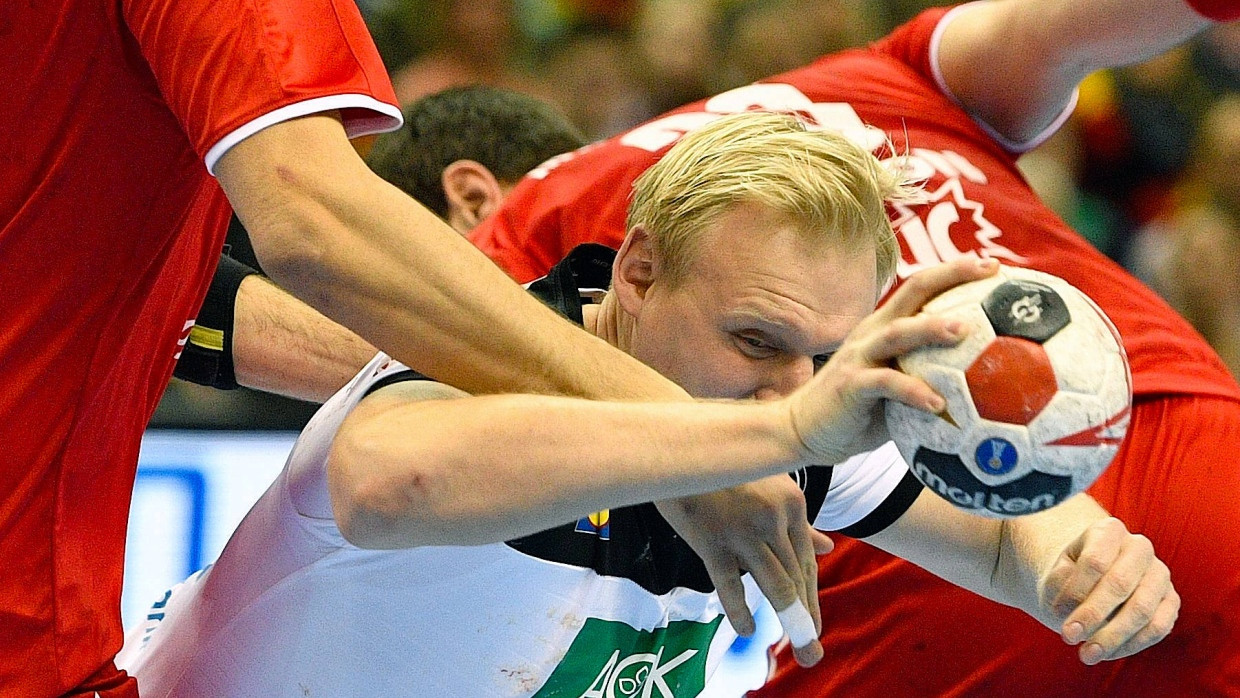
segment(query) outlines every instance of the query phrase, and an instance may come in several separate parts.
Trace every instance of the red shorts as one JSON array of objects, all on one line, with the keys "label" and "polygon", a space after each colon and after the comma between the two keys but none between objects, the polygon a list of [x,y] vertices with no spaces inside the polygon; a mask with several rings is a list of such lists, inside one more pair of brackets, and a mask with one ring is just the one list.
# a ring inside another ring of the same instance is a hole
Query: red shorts
[{"label": "red shorts", "polygon": [[1132,530],[1150,537],[1160,558],[1168,564],[1183,605],[1174,630],[1163,642],[1131,657],[1091,667],[1080,664],[1076,648],[1065,644],[1058,635],[1019,611],[990,602],[858,541],[837,538],[835,551],[819,559],[825,659],[811,670],[799,669],[788,650],[779,652],[772,680],[754,696],[835,696],[889,698],[912,696],[1126,696],[1171,697],[1240,696],[1240,463],[1235,450],[1240,441],[1240,402],[1214,397],[1160,396],[1137,401],[1127,439],[1115,461],[1088,492]]}]

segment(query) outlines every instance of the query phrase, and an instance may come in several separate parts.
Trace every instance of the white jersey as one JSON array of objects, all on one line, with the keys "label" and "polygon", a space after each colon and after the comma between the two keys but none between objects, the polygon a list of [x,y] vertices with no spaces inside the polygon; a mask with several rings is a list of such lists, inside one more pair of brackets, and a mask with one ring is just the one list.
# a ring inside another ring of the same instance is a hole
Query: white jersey
[{"label": "white jersey", "polygon": [[[284,470],[247,515],[215,564],[174,588],[152,609],[149,622],[131,632],[117,662],[135,676],[143,698],[358,696],[475,697],[569,696],[576,698],[635,696],[666,698],[697,695],[735,637],[701,562],[649,504],[612,510],[514,541],[470,547],[437,546],[381,551],[359,549],[343,539],[333,519],[326,484],[326,455],[343,418],[376,386],[418,376],[381,353],[317,413],[294,446]],[[900,516],[920,489],[891,445],[833,468],[815,468],[799,473],[819,529],[877,531]],[[745,577],[751,606],[758,600],[755,584]]]}]

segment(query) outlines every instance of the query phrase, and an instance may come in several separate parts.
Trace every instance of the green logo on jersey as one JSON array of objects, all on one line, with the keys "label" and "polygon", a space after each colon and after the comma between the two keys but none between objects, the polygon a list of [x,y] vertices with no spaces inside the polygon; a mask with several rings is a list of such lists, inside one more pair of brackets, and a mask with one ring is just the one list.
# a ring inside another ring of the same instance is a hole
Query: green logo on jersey
[{"label": "green logo on jersey", "polygon": [[699,695],[704,689],[707,651],[723,617],[719,616],[709,623],[689,621],[673,621],[666,627],[649,632],[636,630],[625,623],[589,618],[546,683],[533,698],[680,698]]}]

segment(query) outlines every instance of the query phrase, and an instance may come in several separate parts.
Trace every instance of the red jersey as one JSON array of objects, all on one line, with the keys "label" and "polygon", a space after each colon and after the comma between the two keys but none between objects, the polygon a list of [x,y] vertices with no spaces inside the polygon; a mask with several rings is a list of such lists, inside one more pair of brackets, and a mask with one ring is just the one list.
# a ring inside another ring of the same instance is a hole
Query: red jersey
[{"label": "red jersey", "polygon": [[631,182],[664,153],[684,132],[724,114],[759,108],[800,112],[811,124],[843,131],[868,147],[880,148],[887,137],[927,181],[930,203],[900,208],[894,220],[903,256],[897,272],[900,281],[921,268],[964,255],[989,255],[1007,264],[1033,268],[1060,276],[1087,293],[1108,313],[1123,337],[1132,365],[1135,393],[1198,393],[1240,397],[1240,391],[1208,344],[1159,297],[1093,247],[1039,201],[1016,167],[1016,155],[1049,137],[1058,123],[1031,144],[1001,143],[955,104],[935,79],[930,53],[933,32],[945,10],[941,8],[924,14],[873,47],[827,56],[808,66],[686,106],[611,139],[554,159],[523,178],[499,212],[474,230],[469,238],[520,282],[538,278],[579,243],[596,242],[616,247],[623,241]]},{"label": "red jersey", "polygon": [[119,604],[126,522],[140,439],[203,298],[221,248],[229,212],[227,201],[205,166],[237,140],[286,117],[340,108],[352,135],[397,127],[401,117],[381,62],[352,0],[318,0],[255,2],[228,0],[46,0],[5,3],[0,11],[0,76],[0,315],[0,443],[0,693],[6,696],[50,696],[71,692],[134,695],[133,685],[109,661],[121,644]]},{"label": "red jersey", "polygon": [[837,538],[836,551],[819,559],[826,659],[812,670],[799,670],[786,648],[778,655],[778,671],[760,696],[799,696],[1240,695],[1240,619],[1234,612],[1240,590],[1240,546],[1235,542],[1240,516],[1233,497],[1240,480],[1231,452],[1240,427],[1240,390],[1208,344],[1161,299],[1083,240],[1038,200],[1016,167],[1017,154],[1049,136],[1058,123],[1032,143],[1006,143],[970,118],[947,93],[934,68],[938,29],[947,9],[927,11],[872,47],[830,55],[802,68],[686,106],[613,139],[558,157],[527,176],[497,214],[473,232],[471,239],[520,281],[538,277],[575,245],[591,241],[616,246],[623,240],[630,184],[685,132],[722,114],[755,108],[798,111],[811,123],[842,130],[867,146],[880,146],[887,137],[927,181],[928,204],[898,209],[893,220],[901,247],[898,281],[923,267],[963,255],[983,255],[1062,276],[1094,298],[1116,324],[1128,351],[1137,401],[1125,446],[1090,493],[1137,532],[1146,533],[1170,568],[1183,598],[1180,620],[1169,639],[1128,659],[1085,668],[1070,646],[1022,612],[993,603],[858,541]]}]

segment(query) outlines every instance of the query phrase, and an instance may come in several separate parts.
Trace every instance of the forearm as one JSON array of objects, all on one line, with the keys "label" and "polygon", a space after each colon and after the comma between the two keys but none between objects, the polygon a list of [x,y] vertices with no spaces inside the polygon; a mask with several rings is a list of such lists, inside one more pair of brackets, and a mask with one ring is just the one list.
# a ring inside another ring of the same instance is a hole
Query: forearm
[{"label": "forearm", "polygon": [[926,489],[910,509],[892,526],[866,540],[873,545],[916,564],[950,582],[997,602],[1022,609],[1040,619],[1038,601],[1039,581],[1066,546],[1093,522],[1108,515],[1091,499],[1081,494],[1048,511],[1006,520],[984,518],[962,511]]},{"label": "forearm", "polygon": [[234,316],[233,357],[237,382],[247,387],[314,402],[323,402],[355,375],[375,353],[375,349],[355,334],[329,319],[259,276],[250,276],[243,281],[238,292]]},{"label": "forearm", "polygon": [[345,140],[341,125],[331,117],[319,115],[273,126],[237,145],[222,157],[216,169],[268,272],[282,286],[386,352],[430,376],[473,393],[538,392],[613,398],[688,399],[682,391],[647,367],[576,328],[525,293],[484,256],[423,207],[369,171]]},{"label": "forearm", "polygon": [[1061,620],[1054,617],[1040,603],[1041,586],[1046,575],[1064,550],[1095,522],[1108,518],[1109,514],[1088,495],[1080,494],[1047,511],[1004,521],[992,583],[992,598],[1024,610],[1051,628],[1058,630]]},{"label": "forearm", "polygon": [[607,403],[539,396],[493,396],[460,400],[396,404],[380,409],[363,404],[345,423],[334,442],[329,464],[329,481],[335,514],[346,536],[361,546],[382,548],[440,544],[477,544],[514,538],[558,525],[601,509],[711,491],[798,467],[804,456],[785,409],[776,404]]},{"label": "forearm", "polygon": [[1001,0],[967,7],[946,28],[940,44],[940,68],[950,90],[972,114],[1014,141],[1023,142],[1047,127],[1064,107],[1078,83],[1090,73],[1103,68],[1128,64],[1152,57],[1180,43],[1210,24],[1181,0],[1099,0],[1081,3],[1077,0]]}]

